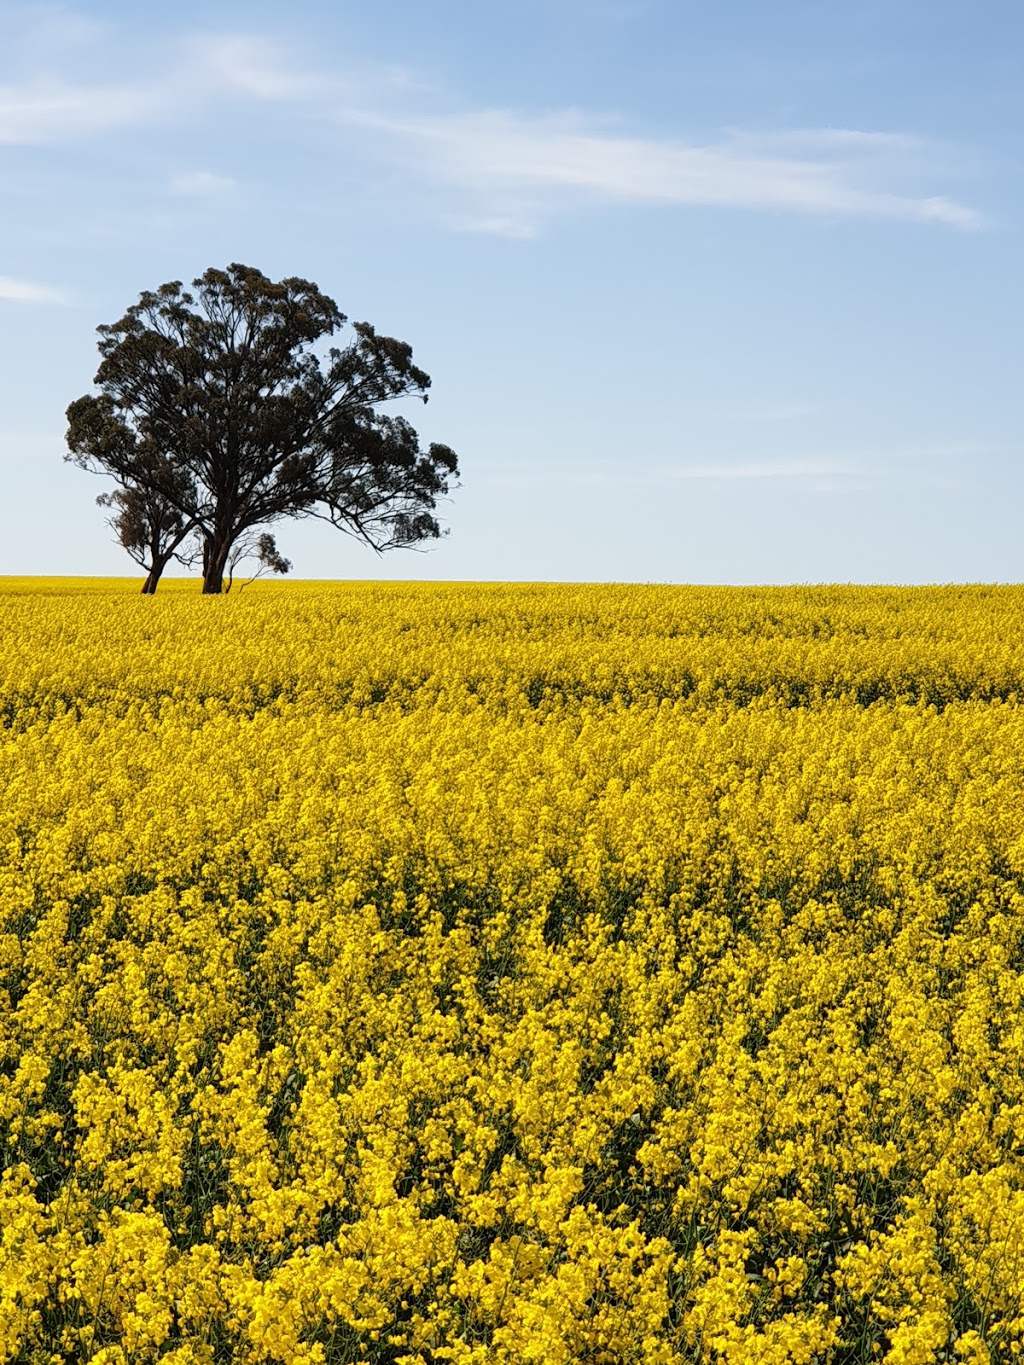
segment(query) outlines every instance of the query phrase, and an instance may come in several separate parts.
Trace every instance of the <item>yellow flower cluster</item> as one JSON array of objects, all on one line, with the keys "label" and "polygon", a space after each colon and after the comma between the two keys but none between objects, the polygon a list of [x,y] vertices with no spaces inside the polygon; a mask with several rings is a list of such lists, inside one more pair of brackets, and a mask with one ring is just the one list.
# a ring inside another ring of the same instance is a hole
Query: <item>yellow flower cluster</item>
[{"label": "yellow flower cluster", "polygon": [[740,589],[518,585],[261,585],[218,599],[172,583],[147,600],[125,582],[0,580],[0,1359],[10,1362],[540,1365],[839,1365],[1003,1362],[1024,1353],[1024,710],[1024,589]]}]

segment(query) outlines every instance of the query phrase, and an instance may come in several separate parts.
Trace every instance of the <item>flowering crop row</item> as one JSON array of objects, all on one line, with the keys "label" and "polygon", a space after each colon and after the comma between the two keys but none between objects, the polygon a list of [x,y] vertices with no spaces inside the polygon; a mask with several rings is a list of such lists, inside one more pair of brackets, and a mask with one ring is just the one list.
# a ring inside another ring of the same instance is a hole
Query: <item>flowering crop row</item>
[{"label": "flowering crop row", "polygon": [[147,601],[117,583],[7,583],[0,602],[0,1362],[324,1362],[785,1365],[1004,1361],[1024,1348],[1024,1012],[1024,592],[1018,589],[702,589],[550,586],[260,585],[220,600],[172,590]]}]

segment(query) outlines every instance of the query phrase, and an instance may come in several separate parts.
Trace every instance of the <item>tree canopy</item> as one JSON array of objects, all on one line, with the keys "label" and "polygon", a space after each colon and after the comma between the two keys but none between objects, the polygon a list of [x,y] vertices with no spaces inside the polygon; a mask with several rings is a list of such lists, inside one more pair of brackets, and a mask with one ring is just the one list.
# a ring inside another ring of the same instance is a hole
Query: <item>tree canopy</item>
[{"label": "tree canopy", "polygon": [[288,518],[317,517],[378,550],[422,544],[443,534],[434,509],[458,472],[457,455],[446,445],[432,443],[424,450],[412,425],[402,416],[380,411],[381,405],[406,397],[426,398],[431,378],[414,364],[409,344],[377,333],[369,323],[355,322],[348,346],[316,348],[348,323],[335,302],[308,281],[292,277],[275,283],[253,267],[238,264],[207,270],[187,291],[178,280],[143,293],[118,322],[98,327],[102,360],[94,380],[99,392],[78,398],[68,406],[67,458],[83,468],[112,475],[118,488],[102,500],[116,510],[111,520],[121,542],[148,571],[144,591],[153,591],[165,566],[190,536],[202,556],[204,593],[222,592],[228,567],[237,564],[240,548],[262,546],[261,564],[279,572],[285,564],[271,538],[254,536],[255,529]]}]

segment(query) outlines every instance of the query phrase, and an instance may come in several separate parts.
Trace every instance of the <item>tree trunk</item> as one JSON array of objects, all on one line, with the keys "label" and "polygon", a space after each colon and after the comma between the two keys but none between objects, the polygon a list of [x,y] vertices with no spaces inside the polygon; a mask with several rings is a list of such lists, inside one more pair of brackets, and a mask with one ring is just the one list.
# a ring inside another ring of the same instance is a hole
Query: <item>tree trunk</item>
[{"label": "tree trunk", "polygon": [[152,562],[142,589],[143,595],[151,595],[155,593],[160,579],[172,556],[171,552],[161,556],[151,551],[151,558]]},{"label": "tree trunk", "polygon": [[224,577],[231,546],[230,538],[225,537],[216,544],[207,546],[204,550],[204,569],[203,594],[222,594],[224,585]]}]

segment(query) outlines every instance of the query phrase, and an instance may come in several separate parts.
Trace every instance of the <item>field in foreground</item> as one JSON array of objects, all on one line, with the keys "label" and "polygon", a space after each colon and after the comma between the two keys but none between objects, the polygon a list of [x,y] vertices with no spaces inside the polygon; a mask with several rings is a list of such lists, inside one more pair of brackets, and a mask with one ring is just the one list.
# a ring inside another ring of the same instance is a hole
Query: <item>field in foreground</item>
[{"label": "field in foreground", "polygon": [[1014,1359],[1024,1336],[1024,589],[713,589],[539,586],[261,585],[220,600],[171,584],[147,600],[126,583],[0,581],[0,1362],[280,1362],[635,1363],[981,1362]]}]

